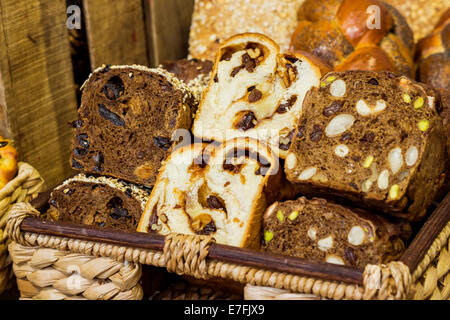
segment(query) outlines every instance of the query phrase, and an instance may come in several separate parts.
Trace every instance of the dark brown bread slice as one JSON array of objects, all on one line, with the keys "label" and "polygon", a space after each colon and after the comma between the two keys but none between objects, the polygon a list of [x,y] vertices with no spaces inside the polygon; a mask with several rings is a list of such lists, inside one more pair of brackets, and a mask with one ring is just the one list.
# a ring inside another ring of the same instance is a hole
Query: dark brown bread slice
[{"label": "dark brown bread slice", "polygon": [[206,88],[210,79],[213,66],[213,62],[209,60],[205,60],[193,58],[191,59],[184,59],[173,61],[167,61],[163,63],[160,67],[175,75],[179,79],[186,83],[189,88],[190,88],[197,99],[200,100],[203,92]]},{"label": "dark brown bread slice", "polygon": [[57,221],[65,221],[110,228],[115,228],[127,230],[135,230],[145,205],[150,193],[149,189],[121,181],[117,179],[100,176],[100,177],[87,176],[83,174],[80,174],[75,177],[67,180],[52,191],[49,202],[50,208],[48,212],[51,219]]},{"label": "dark brown bread slice", "polygon": [[294,256],[310,260],[327,262],[363,268],[367,264],[376,264],[385,263],[399,258],[405,248],[403,237],[409,236],[410,232],[409,224],[403,222],[394,224],[378,216],[371,215],[358,209],[351,209],[317,198],[310,200],[302,197],[298,199],[284,202],[277,202],[268,208],[264,216],[263,228],[264,232],[262,247],[264,251],[269,252]]},{"label": "dark brown bread slice", "polygon": [[163,69],[150,69],[139,66],[115,66],[97,69],[90,77],[84,86],[81,106],[79,110],[79,119],[73,123],[76,131],[72,144],[71,164],[74,169],[90,173],[111,176],[141,185],[152,186],[162,162],[169,153],[174,144],[172,140],[176,135],[178,129],[190,129],[192,121],[192,116],[197,107],[197,102],[192,93],[185,84]]},{"label": "dark brown bread slice", "polygon": [[445,138],[442,121],[436,110],[437,97],[430,88],[404,77],[399,77],[389,72],[350,71],[341,73],[335,72],[329,73],[322,78],[320,88],[312,88],[306,97],[303,106],[304,112],[285,162],[285,168],[288,180],[299,184],[303,195],[348,199],[358,206],[369,207],[412,220],[419,220],[424,216],[442,182],[445,163]]}]

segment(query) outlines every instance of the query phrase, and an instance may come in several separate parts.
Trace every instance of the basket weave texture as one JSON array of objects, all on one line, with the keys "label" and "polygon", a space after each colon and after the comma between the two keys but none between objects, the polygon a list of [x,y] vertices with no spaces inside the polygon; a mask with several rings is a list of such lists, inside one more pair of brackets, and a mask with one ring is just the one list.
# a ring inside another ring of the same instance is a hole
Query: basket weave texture
[{"label": "basket weave texture", "polygon": [[45,182],[36,169],[24,162],[18,162],[18,173],[16,177],[5,185],[0,191],[0,294],[11,286],[12,282],[11,261],[7,248],[9,242],[5,228],[8,217],[8,211],[14,203],[23,202],[27,202],[45,189]]},{"label": "basket weave texture", "polygon": [[[27,203],[20,203],[12,206],[6,229],[10,238],[16,243],[26,247],[48,248],[66,252],[66,254],[81,254],[94,257],[107,257],[116,261],[164,267],[170,272],[193,276],[200,279],[207,279],[212,276],[227,279],[254,286],[281,289],[280,294],[271,294],[271,299],[283,298],[279,296],[285,294],[285,298],[294,299],[296,293],[298,299],[312,298],[329,299],[352,299],[356,300],[365,299],[393,299],[397,300],[406,299],[449,299],[449,283],[448,242],[450,235],[450,223],[445,227],[433,243],[417,268],[412,274],[406,265],[401,262],[395,261],[385,265],[367,265],[363,273],[364,285],[359,285],[314,278],[247,267],[239,264],[226,263],[212,259],[207,259],[209,246],[215,241],[209,236],[192,236],[176,234],[167,235],[163,252],[145,249],[128,247],[90,241],[57,236],[52,236],[20,231],[20,225],[24,218],[39,213]],[[253,299],[254,295],[247,295],[246,299]],[[11,251],[14,260],[15,253]]]}]

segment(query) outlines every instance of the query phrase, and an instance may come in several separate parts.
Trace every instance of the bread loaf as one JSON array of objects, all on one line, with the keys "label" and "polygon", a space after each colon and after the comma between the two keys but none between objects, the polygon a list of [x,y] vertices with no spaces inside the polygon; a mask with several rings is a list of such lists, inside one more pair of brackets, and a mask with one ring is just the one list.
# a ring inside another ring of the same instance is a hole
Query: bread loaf
[{"label": "bread loaf", "polygon": [[321,199],[316,198],[309,200],[304,197],[295,200],[275,203],[269,207],[264,215],[262,251],[299,257],[305,259],[363,268],[368,264],[383,264],[399,258],[406,247],[402,238],[407,238],[410,233],[410,226],[402,222],[392,223],[383,218],[368,213],[358,209],[352,209]]},{"label": "bread loaf", "polygon": [[413,60],[414,41],[412,32],[403,16],[392,6],[377,0],[306,0],[299,9],[298,16],[300,20],[292,37],[291,50],[295,51],[299,50],[308,52],[316,55],[337,71],[354,70],[366,70],[379,71],[386,70],[413,77],[414,73]]},{"label": "bread loaf", "polygon": [[72,145],[71,165],[74,169],[93,174],[100,174],[114,177],[138,184],[152,186],[162,162],[169,153],[174,143],[174,139],[178,129],[190,130],[193,115],[197,107],[197,102],[189,88],[170,73],[161,69],[151,69],[139,66],[114,66],[96,69],[89,78],[84,86],[81,106],[78,111],[79,119],[73,123],[76,130]]},{"label": "bread loaf", "polygon": [[260,231],[263,213],[269,203],[275,201],[281,188],[280,181],[281,172],[278,165],[278,160],[268,147],[262,143],[248,138],[238,138],[217,146],[198,143],[181,147],[174,151],[165,162],[161,170],[137,229],[140,232],[157,232],[161,234],[176,233],[189,234],[212,235],[218,243],[241,247],[258,247],[260,242]]},{"label": "bread loaf", "polygon": [[65,181],[53,190],[49,200],[50,208],[48,211],[48,215],[52,220],[72,222],[108,228],[115,228],[125,230],[135,230],[147,201],[150,194],[150,189],[139,186],[116,179],[102,176],[98,177],[86,175],[82,173]]},{"label": "bread loaf", "polygon": [[303,106],[304,112],[285,162],[285,170],[289,180],[302,186],[305,195],[348,199],[358,206],[370,207],[372,211],[379,210],[412,220],[418,220],[425,216],[426,212],[442,182],[445,162],[445,138],[442,121],[436,110],[436,97],[432,89],[402,76],[397,76],[388,72],[348,71],[329,73],[322,78],[320,88],[312,88],[305,99]]},{"label": "bread loaf", "polygon": [[216,52],[223,41],[234,35],[247,32],[254,32],[264,34],[271,38],[279,44],[282,50],[288,50],[291,35],[297,23],[296,12],[299,6],[304,0],[196,0],[193,13],[189,39],[189,55],[190,57],[214,60]]},{"label": "bread loaf", "polygon": [[237,137],[250,137],[266,141],[276,154],[283,158],[290,145],[295,126],[301,116],[303,99],[307,91],[312,87],[319,85],[320,69],[306,56],[298,54],[280,54],[277,44],[267,37],[260,34],[241,34],[230,38],[220,47],[212,73],[212,78],[204,94],[194,121],[192,132],[197,137],[220,142]]}]

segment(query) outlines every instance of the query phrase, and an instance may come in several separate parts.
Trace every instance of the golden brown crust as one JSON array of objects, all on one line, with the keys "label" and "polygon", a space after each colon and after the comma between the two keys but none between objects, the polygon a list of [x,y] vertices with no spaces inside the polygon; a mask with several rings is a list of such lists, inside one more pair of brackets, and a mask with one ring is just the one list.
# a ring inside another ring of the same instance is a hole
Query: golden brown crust
[{"label": "golden brown crust", "polygon": [[385,70],[394,72],[396,69],[392,61],[389,57],[384,50],[376,46],[372,46],[368,47],[363,47],[356,50],[348,56],[346,60],[335,68],[336,71],[357,70],[380,71]]}]

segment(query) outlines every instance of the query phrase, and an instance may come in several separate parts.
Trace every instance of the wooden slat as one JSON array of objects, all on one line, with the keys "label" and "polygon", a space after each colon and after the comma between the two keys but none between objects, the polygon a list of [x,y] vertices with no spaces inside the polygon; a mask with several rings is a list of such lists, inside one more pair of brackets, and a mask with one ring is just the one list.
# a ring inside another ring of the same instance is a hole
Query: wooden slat
[{"label": "wooden slat", "polygon": [[435,239],[450,220],[450,192],[440,204],[438,207],[427,220],[406,250],[400,260],[406,264],[412,272],[413,272],[421,261]]},{"label": "wooden slat", "polygon": [[[318,263],[305,260],[299,258],[272,254],[251,250],[217,244],[212,244],[209,250],[208,259],[217,260],[223,262],[234,263],[245,266],[278,272],[285,272],[297,275],[314,277],[329,280],[342,281],[347,283],[362,284],[362,270],[356,268],[325,263]],[[156,234],[149,234],[114,230],[110,229],[102,229],[92,226],[86,226],[72,223],[47,221],[35,218],[26,218],[21,225],[21,231],[27,232],[85,240],[128,247],[153,250],[162,251],[164,247],[164,237]]]},{"label": "wooden slat", "polygon": [[20,159],[29,163],[39,171],[49,186],[53,186],[72,173],[69,165],[70,141],[73,132],[67,123],[76,118],[76,99],[66,20],[67,18],[65,0],[0,0],[0,134],[13,138],[19,151]]},{"label": "wooden slat", "polygon": [[118,65],[123,64],[133,64],[148,65],[147,50],[143,9],[141,0],[83,0],[83,8],[86,19],[87,36],[88,40],[91,65],[91,68],[94,69],[104,64]]},{"label": "wooden slat", "polygon": [[150,65],[155,66],[167,60],[175,60],[185,58],[188,53],[188,47],[189,31],[194,3],[194,0],[143,0],[146,20],[149,57]]}]

